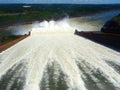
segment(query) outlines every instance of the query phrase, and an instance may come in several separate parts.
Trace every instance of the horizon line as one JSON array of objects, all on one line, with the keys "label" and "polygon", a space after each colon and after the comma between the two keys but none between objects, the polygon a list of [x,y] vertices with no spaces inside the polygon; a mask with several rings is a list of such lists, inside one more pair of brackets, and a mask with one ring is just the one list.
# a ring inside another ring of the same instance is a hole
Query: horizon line
[{"label": "horizon line", "polygon": [[1,4],[66,4],[75,5],[73,4],[82,5],[86,5],[84,4],[91,5],[104,5],[102,4],[107,5],[111,5],[120,4],[120,3],[0,3]]}]

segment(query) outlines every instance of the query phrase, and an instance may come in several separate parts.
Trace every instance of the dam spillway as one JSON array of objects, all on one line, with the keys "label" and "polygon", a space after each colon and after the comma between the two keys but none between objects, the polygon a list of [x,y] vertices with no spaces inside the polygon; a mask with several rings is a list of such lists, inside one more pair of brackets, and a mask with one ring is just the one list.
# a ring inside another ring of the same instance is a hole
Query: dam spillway
[{"label": "dam spillway", "polygon": [[[120,88],[120,53],[108,48],[91,41],[82,37],[77,36],[72,33],[71,32],[74,28],[69,27],[68,24],[66,27],[65,25],[61,26],[60,27],[58,23],[54,28],[55,23],[53,22],[49,23],[44,22],[44,24],[37,27],[36,26],[32,28],[31,36],[25,39],[1,53],[0,54],[0,86],[1,90],[55,90],[119,90]],[[69,32],[69,30],[64,32],[64,29],[64,28],[71,29],[70,33],[65,33]],[[47,27],[47,31],[41,34],[42,30],[46,30]],[[62,29],[59,30],[58,30],[58,26]],[[58,31],[57,31],[53,31],[57,29]]]}]

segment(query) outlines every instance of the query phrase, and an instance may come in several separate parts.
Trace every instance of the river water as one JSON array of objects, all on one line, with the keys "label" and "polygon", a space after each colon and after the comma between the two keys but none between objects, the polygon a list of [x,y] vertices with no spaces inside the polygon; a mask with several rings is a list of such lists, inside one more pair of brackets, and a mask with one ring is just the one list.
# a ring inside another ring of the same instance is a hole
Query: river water
[{"label": "river water", "polygon": [[[104,46],[98,44],[82,37],[73,34],[76,27],[71,26],[68,22],[70,21],[65,19],[64,20],[58,21],[44,21],[41,23],[34,23],[31,29],[31,36],[21,41],[15,45],[6,50],[1,53],[0,54],[0,90],[120,90],[120,53]],[[70,20],[74,20],[76,18],[74,18]]]}]

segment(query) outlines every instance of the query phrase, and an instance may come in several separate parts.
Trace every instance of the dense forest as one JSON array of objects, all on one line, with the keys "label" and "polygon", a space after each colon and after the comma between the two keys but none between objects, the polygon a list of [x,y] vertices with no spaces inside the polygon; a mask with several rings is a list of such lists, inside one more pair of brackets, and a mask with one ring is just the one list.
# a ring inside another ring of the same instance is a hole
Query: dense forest
[{"label": "dense forest", "polygon": [[[51,19],[58,19],[62,18],[66,16],[74,17],[79,16],[87,15],[95,13],[107,11],[112,10],[120,9],[120,5],[86,5],[88,4],[84,5],[81,5],[77,4],[79,5],[65,4],[32,4],[28,5],[24,4],[1,4],[0,7],[0,25],[11,23],[22,22],[27,21],[34,20],[38,19],[36,20]],[[25,6],[29,6],[30,7],[25,7]]]}]

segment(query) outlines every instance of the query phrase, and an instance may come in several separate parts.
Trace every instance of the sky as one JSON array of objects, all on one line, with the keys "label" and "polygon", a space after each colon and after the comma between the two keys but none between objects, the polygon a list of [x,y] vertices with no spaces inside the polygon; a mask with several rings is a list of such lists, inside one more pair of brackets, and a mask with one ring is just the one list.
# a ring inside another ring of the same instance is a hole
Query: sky
[{"label": "sky", "polygon": [[118,4],[119,3],[120,5],[120,0],[0,0],[0,4],[5,3],[27,3],[25,4],[29,3],[27,4],[32,3],[38,3],[36,4],[41,3],[51,3],[49,4],[54,3],[64,3],[77,4],[112,4],[117,3]]}]

